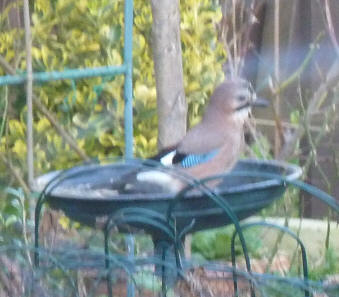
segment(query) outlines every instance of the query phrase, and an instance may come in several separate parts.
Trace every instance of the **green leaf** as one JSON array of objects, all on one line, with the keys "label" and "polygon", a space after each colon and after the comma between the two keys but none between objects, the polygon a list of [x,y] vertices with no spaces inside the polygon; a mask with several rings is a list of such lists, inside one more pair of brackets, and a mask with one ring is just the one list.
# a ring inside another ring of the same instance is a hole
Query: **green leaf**
[{"label": "green leaf", "polygon": [[11,187],[7,187],[5,191],[6,192],[20,199],[21,200],[24,196],[24,194],[21,188],[16,189]]},{"label": "green leaf", "polygon": [[8,227],[13,224],[21,221],[19,219],[16,215],[12,215],[8,216],[5,220],[5,226]]}]

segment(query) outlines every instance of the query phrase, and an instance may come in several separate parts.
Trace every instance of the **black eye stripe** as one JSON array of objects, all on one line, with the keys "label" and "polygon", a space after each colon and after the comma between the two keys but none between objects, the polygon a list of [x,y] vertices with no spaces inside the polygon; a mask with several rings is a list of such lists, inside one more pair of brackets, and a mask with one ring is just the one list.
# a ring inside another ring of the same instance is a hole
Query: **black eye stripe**
[{"label": "black eye stripe", "polygon": [[242,105],[237,107],[236,110],[237,111],[238,111],[251,106],[249,102],[246,102],[246,103]]}]

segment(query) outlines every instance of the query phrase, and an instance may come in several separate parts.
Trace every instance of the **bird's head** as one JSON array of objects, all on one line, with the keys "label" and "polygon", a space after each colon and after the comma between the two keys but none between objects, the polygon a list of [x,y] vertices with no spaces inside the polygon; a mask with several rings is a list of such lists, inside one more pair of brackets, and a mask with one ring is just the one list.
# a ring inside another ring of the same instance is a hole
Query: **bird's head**
[{"label": "bird's head", "polygon": [[208,109],[216,111],[221,112],[226,116],[243,121],[247,119],[250,113],[253,106],[259,106],[263,107],[268,105],[268,101],[264,99],[257,97],[255,92],[251,85],[248,81],[241,79],[238,79],[230,81],[226,81],[222,83],[216,88],[211,97],[211,100]]}]

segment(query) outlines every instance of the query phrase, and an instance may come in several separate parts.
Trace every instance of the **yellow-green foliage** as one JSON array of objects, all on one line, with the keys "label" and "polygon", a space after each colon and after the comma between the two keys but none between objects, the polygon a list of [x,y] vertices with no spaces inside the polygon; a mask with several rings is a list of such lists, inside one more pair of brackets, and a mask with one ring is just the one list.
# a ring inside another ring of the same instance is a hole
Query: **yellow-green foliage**
[{"label": "yellow-green foliage", "polygon": [[[32,50],[34,71],[47,71],[121,64],[123,53],[123,1],[101,0],[35,0],[31,8],[33,44]],[[57,115],[58,120],[77,141],[78,145],[91,157],[102,157],[122,155],[124,150],[123,125],[123,77],[118,76],[114,78],[96,78],[73,81],[67,80],[35,85],[34,92],[47,107]],[[191,125],[198,121],[206,101],[214,87],[223,77],[222,70],[225,54],[223,47],[217,40],[216,24],[221,18],[220,8],[207,0],[181,0],[181,30],[186,98],[189,103],[189,121]],[[133,70],[135,154],[140,157],[147,157],[156,152],[157,123],[156,110],[156,95],[151,46],[151,29],[152,19],[149,1],[135,0],[134,15]],[[37,172],[41,173],[49,170],[70,167],[81,160],[68,146],[46,118],[40,113],[36,111],[34,115],[35,167]],[[7,128],[1,139],[0,148],[2,152],[10,152],[13,164],[19,167],[24,173],[26,154],[25,123],[26,113],[24,88],[15,86],[9,89],[11,104],[6,119]],[[0,34],[0,54],[19,71],[24,71],[26,62],[23,41],[23,30],[10,28],[6,19],[8,11],[4,10],[0,17],[0,23],[4,29]],[[0,124],[4,119],[0,111]],[[0,97],[0,107],[5,99]],[[4,70],[0,68],[0,74],[4,74]]]}]

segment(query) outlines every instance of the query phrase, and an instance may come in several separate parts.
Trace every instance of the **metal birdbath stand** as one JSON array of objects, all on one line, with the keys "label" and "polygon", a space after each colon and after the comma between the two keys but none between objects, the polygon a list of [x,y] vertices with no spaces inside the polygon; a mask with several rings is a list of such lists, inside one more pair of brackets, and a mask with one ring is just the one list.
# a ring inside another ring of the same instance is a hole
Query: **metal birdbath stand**
[{"label": "metal birdbath stand", "polygon": [[[234,238],[238,234],[242,246],[246,262],[246,268],[250,274],[251,269],[242,229],[252,226],[240,226],[239,221],[257,212],[271,203],[282,195],[288,183],[312,193],[339,213],[339,206],[330,196],[297,180],[301,173],[300,168],[280,162],[244,160],[240,162],[231,174],[210,178],[221,180],[217,188],[211,190],[205,183],[187,179],[189,187],[176,195],[157,191],[142,193],[118,193],[110,188],[110,181],[112,177],[122,176],[123,171],[151,167],[156,165],[138,161],[126,161],[103,165],[99,164],[89,164],[63,171],[59,174],[53,173],[47,179],[49,183],[37,189],[41,193],[36,205],[35,214],[35,264],[39,267],[39,226],[42,207],[46,202],[52,209],[61,209],[69,218],[94,227],[98,218],[106,223],[104,229],[105,238],[105,264],[108,271],[112,263],[109,256],[108,241],[112,227],[116,226],[123,232],[130,232],[126,224],[134,228],[140,228],[152,236],[156,252],[164,260],[161,267],[163,280],[163,295],[166,295],[166,250],[172,248],[176,266],[180,272],[182,267],[181,254],[182,241],[187,233],[234,223],[236,230],[232,243],[233,266],[235,267],[234,252]],[[133,16],[133,0],[125,0],[124,11],[124,39],[123,64],[83,69],[70,69],[58,71],[33,73],[34,82],[45,82],[68,79],[72,80],[93,77],[113,77],[117,75],[125,75],[124,88],[125,105],[124,116],[125,140],[125,157],[133,158],[132,52]],[[28,79],[26,74],[0,76],[0,85],[13,85],[25,83]],[[307,278],[307,265],[305,253],[302,243],[297,240],[302,249],[305,281]],[[234,273],[234,284],[236,290],[236,277]],[[110,295],[112,295],[111,286],[109,286]],[[308,296],[306,289],[304,294]]]},{"label": "metal birdbath stand", "polygon": [[[169,168],[156,167],[160,170],[171,171],[180,178],[186,178],[188,187],[176,195],[162,191],[154,192],[151,187],[141,193],[135,192],[120,192],[112,186],[120,177],[137,170],[148,170],[160,165],[154,162],[135,160],[122,160],[106,164],[88,164],[72,168],[68,170],[43,176],[37,181],[45,185],[42,190],[36,206],[35,217],[35,264],[39,266],[39,224],[42,207],[46,201],[51,208],[61,210],[70,218],[92,227],[97,226],[100,220],[104,233],[105,263],[108,274],[108,290],[112,297],[112,285],[109,271],[112,267],[111,257],[108,244],[112,227],[124,233],[133,233],[135,229],[141,229],[146,233],[151,235],[154,245],[154,253],[160,264],[156,265],[156,272],[161,274],[162,280],[162,293],[165,297],[167,288],[182,273],[183,265],[182,243],[186,234],[230,224],[234,224],[236,232],[233,239],[232,248],[233,266],[235,267],[234,237],[238,234],[245,258],[247,271],[251,274],[251,267],[245,241],[239,221],[256,213],[283,195],[289,183],[296,185],[303,184],[296,179],[301,175],[301,169],[297,166],[275,161],[241,160],[230,173],[214,177],[201,181],[190,180]],[[307,268],[306,255],[302,243],[297,240],[301,247],[303,259],[305,282],[307,279]],[[212,190],[207,186],[211,180],[219,180],[216,188]],[[234,273],[234,279],[235,293],[237,288],[236,282],[237,278]],[[167,267],[175,267],[174,273]],[[255,289],[251,287],[253,296]]]}]

